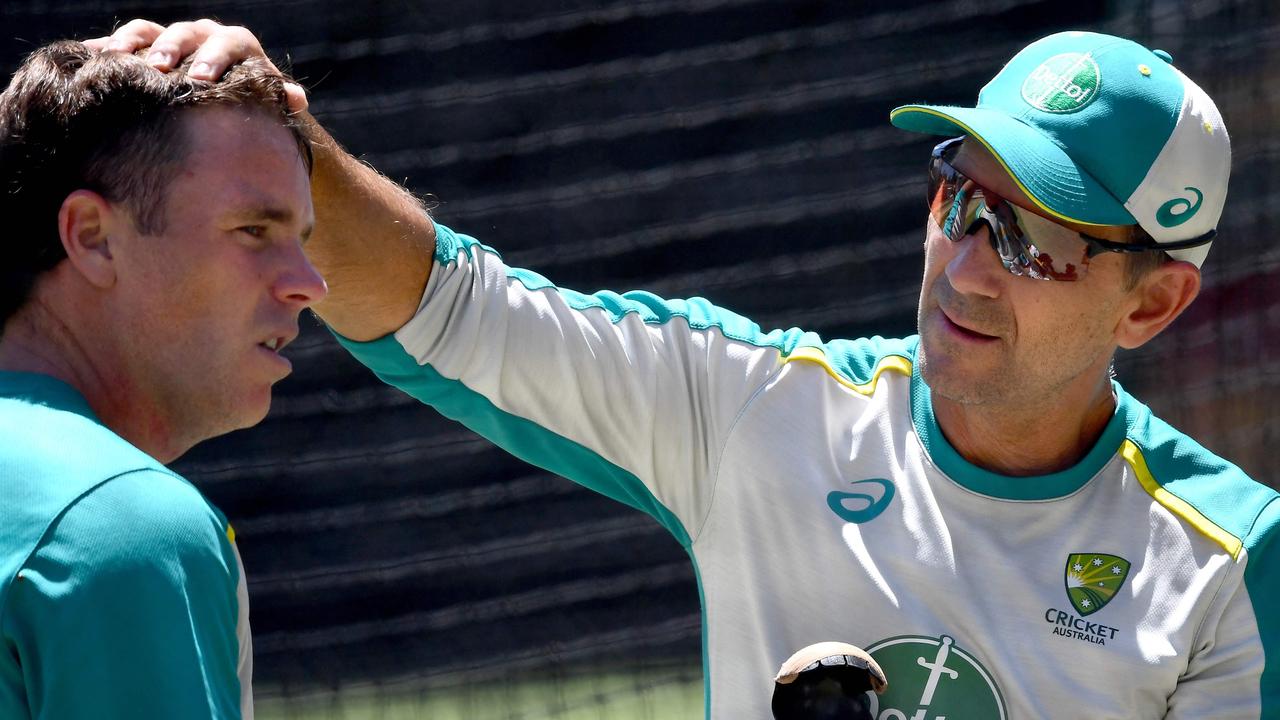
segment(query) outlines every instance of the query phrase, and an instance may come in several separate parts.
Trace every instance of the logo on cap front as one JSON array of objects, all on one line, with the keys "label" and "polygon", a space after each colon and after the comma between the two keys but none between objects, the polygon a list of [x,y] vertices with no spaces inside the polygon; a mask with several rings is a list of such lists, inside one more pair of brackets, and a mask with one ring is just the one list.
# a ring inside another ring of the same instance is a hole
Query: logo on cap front
[{"label": "logo on cap front", "polygon": [[1042,111],[1052,113],[1068,113],[1078,111],[1093,101],[1100,85],[1100,69],[1089,53],[1063,53],[1048,59],[1033,70],[1022,85],[1021,92],[1023,99],[1032,106]]}]

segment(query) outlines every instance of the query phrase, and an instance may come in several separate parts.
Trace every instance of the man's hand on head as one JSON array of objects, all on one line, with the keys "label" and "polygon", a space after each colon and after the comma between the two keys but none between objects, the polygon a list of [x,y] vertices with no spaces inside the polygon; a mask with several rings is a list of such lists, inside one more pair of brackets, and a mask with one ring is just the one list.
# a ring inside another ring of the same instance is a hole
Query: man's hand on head
[{"label": "man's hand on head", "polygon": [[[230,66],[251,58],[258,58],[279,73],[276,67],[267,56],[258,39],[246,27],[226,26],[209,19],[175,23],[166,27],[144,19],[134,19],[120,26],[112,35],[85,41],[85,45],[94,49],[114,52],[133,53],[150,48],[145,58],[149,64],[164,73],[180,66],[189,56],[192,60],[188,73],[191,77],[200,80],[217,81]],[[309,106],[305,90],[298,83],[286,82],[285,87],[289,108],[295,112],[303,111]]]},{"label": "man's hand on head", "polygon": [[[347,153],[315,120],[305,113],[308,98],[300,85],[286,82],[289,108],[302,114],[303,131],[312,143],[314,164],[309,178],[316,219],[306,250],[307,256],[328,282],[329,291],[324,301],[313,308],[335,332],[356,341],[371,340],[392,333],[415,315],[430,274],[435,247],[435,226],[418,198]],[[257,38],[244,27],[225,26],[209,19],[163,25],[144,20],[133,20],[120,26],[111,36],[87,41],[89,47],[110,52],[145,53],[146,61],[161,72],[180,71],[184,66],[192,78],[214,82],[235,64],[248,60],[265,63],[274,69]]]}]

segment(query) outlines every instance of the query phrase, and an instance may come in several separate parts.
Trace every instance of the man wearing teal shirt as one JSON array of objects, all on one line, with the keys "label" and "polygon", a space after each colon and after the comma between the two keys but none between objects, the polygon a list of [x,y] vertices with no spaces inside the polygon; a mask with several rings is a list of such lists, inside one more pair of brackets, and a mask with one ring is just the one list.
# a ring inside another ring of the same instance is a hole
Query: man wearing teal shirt
[{"label": "man wearing teal shirt", "polygon": [[252,716],[247,593],[232,531],[224,517],[192,485],[163,466],[201,440],[258,422],[268,410],[272,385],[291,371],[279,350],[297,334],[297,315],[327,290],[301,250],[313,219],[309,190],[309,149],[290,119],[285,82],[265,63],[240,64],[217,83],[157,73],[140,58],[61,41],[34,51],[0,97],[0,213],[6,220],[0,307],[0,572],[0,718],[247,718]]}]

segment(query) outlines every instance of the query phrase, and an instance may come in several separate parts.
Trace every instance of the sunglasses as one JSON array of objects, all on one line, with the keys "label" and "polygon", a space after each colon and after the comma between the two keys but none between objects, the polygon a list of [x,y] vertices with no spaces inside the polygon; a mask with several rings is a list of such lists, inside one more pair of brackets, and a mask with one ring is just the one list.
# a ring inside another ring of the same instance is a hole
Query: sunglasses
[{"label": "sunglasses", "polygon": [[1078,281],[1086,275],[1091,259],[1104,252],[1128,253],[1175,249],[1203,244],[1211,240],[1214,232],[1187,242],[1158,243],[1154,241],[1118,242],[1097,238],[1059,224],[1017,206],[987,190],[957,170],[951,163],[961,147],[963,138],[952,138],[934,147],[929,167],[929,204],[931,216],[948,239],[955,242],[976,231],[980,223],[987,226],[991,245],[1010,274],[1043,280]]}]

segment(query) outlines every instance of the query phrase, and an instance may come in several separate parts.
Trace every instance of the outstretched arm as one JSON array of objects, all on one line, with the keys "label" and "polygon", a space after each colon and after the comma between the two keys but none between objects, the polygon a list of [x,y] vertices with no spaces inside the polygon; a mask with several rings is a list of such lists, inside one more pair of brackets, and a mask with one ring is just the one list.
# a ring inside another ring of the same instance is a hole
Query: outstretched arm
[{"label": "outstretched arm", "polygon": [[[519,457],[651,514],[688,547],[707,517],[720,457],[742,410],[799,345],[818,341],[797,330],[764,332],[753,322],[701,299],[667,300],[645,292],[585,294],[560,288],[532,271],[508,267],[496,251],[432,221],[412,196],[345,152],[308,117],[303,117],[315,143],[312,187],[317,223],[306,250],[331,285],[327,299],[315,309],[343,337],[344,346],[385,381],[460,422]],[[201,55],[220,33],[240,30],[199,24],[178,32],[214,32],[202,45],[182,38],[212,75],[248,54]],[[253,50],[259,46],[244,39],[220,44]]]},{"label": "outstretched arm", "polygon": [[315,229],[305,248],[308,256],[327,281],[331,292],[324,301],[313,308],[333,330],[353,340],[372,340],[397,330],[415,314],[430,272],[435,243],[435,227],[417,198],[367,165],[350,155],[308,115],[305,122],[313,144],[315,162],[312,174],[312,194],[316,216]]},{"label": "outstretched arm", "polygon": [[[421,203],[401,187],[349,154],[306,112],[307,98],[301,87],[291,81],[285,85],[291,108],[298,112],[313,146],[315,161],[311,179],[317,224],[306,246],[308,256],[330,285],[328,297],[313,308],[335,331],[353,340],[371,340],[395,331],[414,315],[426,285],[434,250],[434,226]],[[256,37],[244,27],[224,26],[210,20],[176,23],[167,27],[141,19],[124,24],[111,36],[86,42],[94,48],[131,53],[148,47],[147,60],[160,71],[173,70],[192,54],[189,74],[196,79],[215,81],[233,64],[254,57],[269,61]]]}]

